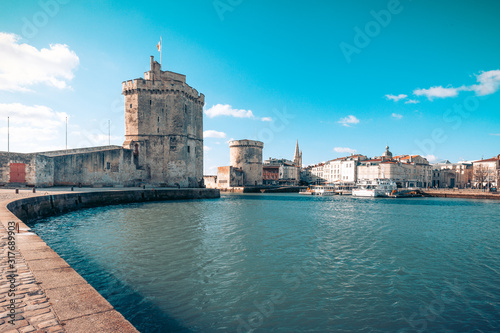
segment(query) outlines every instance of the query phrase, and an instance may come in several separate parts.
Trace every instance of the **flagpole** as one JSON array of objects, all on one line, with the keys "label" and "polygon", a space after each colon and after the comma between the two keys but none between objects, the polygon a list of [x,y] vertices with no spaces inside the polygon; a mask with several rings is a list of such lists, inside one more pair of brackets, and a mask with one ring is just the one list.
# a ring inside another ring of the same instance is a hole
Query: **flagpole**
[{"label": "flagpole", "polygon": [[162,49],[163,45],[162,40],[162,35],[160,38],[160,65],[162,65]]}]

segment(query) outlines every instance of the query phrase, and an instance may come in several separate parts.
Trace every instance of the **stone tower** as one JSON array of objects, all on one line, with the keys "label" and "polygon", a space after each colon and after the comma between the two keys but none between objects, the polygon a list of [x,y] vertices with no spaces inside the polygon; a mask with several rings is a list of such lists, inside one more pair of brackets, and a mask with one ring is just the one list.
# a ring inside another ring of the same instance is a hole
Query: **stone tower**
[{"label": "stone tower", "polygon": [[229,143],[230,151],[230,166],[242,169],[244,176],[243,186],[248,186],[263,185],[263,171],[262,158],[263,142],[250,140],[234,140]]},{"label": "stone tower", "polygon": [[146,177],[143,181],[153,184],[184,187],[201,187],[203,178],[203,116],[204,96],[187,84],[185,75],[161,70],[161,65],[151,56],[151,70],[144,73],[144,79],[140,78],[123,82],[122,87],[125,98],[125,141],[122,146],[134,150],[133,158],[137,168],[145,170]]},{"label": "stone tower", "polygon": [[299,147],[298,140],[297,140],[294,157],[294,161],[293,161],[296,166],[302,168],[302,151],[299,151]]}]

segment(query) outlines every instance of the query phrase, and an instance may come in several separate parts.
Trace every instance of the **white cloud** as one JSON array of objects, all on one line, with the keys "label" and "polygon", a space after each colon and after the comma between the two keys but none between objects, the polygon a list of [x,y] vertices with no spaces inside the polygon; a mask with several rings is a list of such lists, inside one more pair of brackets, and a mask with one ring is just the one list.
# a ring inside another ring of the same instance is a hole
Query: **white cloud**
[{"label": "white cloud", "polygon": [[393,95],[389,94],[384,96],[389,100],[393,100],[394,102],[398,102],[399,100],[407,98],[408,96],[405,94]]},{"label": "white cloud", "polygon": [[350,148],[346,147],[335,147],[333,150],[338,153],[349,153],[353,154],[357,152],[357,150],[355,149]]},{"label": "white cloud", "polygon": [[426,155],[422,157],[426,158],[429,163],[436,163],[438,161],[438,157],[434,155],[430,154],[431,155]]},{"label": "white cloud", "polygon": [[99,129],[94,129],[90,131],[85,129],[80,129],[79,125],[70,125],[70,127],[78,128],[76,130],[72,130],[69,134],[70,147],[75,148],[88,147],[101,146],[105,146],[110,143],[112,144],[121,141],[123,142],[123,137],[119,136],[109,135],[98,130]]},{"label": "white cloud", "polygon": [[264,117],[260,119],[262,120],[260,121],[271,122],[272,122],[272,118],[270,117]]},{"label": "white cloud", "polygon": [[226,138],[226,133],[222,132],[214,131],[216,130],[208,130],[203,132],[203,137],[206,138]]},{"label": "white cloud", "polygon": [[391,116],[394,118],[398,119],[402,119],[403,117],[403,115],[394,113],[393,112]]},{"label": "white cloud", "polygon": [[11,91],[31,91],[28,87],[38,84],[44,84],[61,89],[68,88],[68,81],[72,80],[74,76],[74,72],[79,64],[79,59],[75,52],[70,50],[67,45],[57,44],[51,44],[50,49],[44,48],[39,50],[31,45],[18,43],[20,37],[15,34],[0,32],[0,75],[0,90]]},{"label": "white cloud", "polygon": [[477,80],[480,84],[470,86],[467,90],[471,90],[475,91],[478,96],[482,96],[492,94],[498,90],[500,86],[500,70],[490,70],[492,71],[483,72],[476,76]]},{"label": "white cloud", "polygon": [[420,103],[420,101],[412,99],[408,99],[410,100],[405,101],[405,104],[416,104]]},{"label": "white cloud", "polygon": [[46,106],[35,105],[29,106],[18,103],[11,104],[0,104],[0,118],[3,124],[0,130],[2,134],[2,139],[7,137],[7,117],[9,117],[10,129],[10,145],[11,151],[26,152],[30,152],[43,150],[64,148],[64,141],[59,146],[50,141],[57,139],[63,131],[65,124],[67,114],[63,112],[57,112]]},{"label": "white cloud", "polygon": [[254,118],[254,116],[251,110],[235,109],[233,109],[231,105],[224,104],[218,104],[213,106],[210,109],[206,110],[205,109],[205,113],[209,118],[213,118],[219,116],[229,116],[239,118]]},{"label": "white cloud", "polygon": [[451,87],[445,88],[441,86],[437,86],[426,89],[417,89],[413,91],[414,95],[419,96],[425,96],[431,101],[435,98],[441,98],[456,97],[460,91],[474,91],[477,96],[482,96],[492,94],[498,91],[500,87],[500,70],[481,71],[476,77],[478,84],[467,86],[462,86],[457,88]]},{"label": "white cloud", "polygon": [[492,133],[489,135],[494,136],[500,136],[500,133]]},{"label": "white cloud", "polygon": [[205,146],[203,147],[204,151],[208,151],[212,150],[212,148],[208,146]]},{"label": "white cloud", "polygon": [[349,116],[342,118],[337,122],[340,124],[341,124],[346,127],[350,127],[352,125],[357,124],[359,123],[359,119],[358,119],[354,116],[353,115],[349,115]]},{"label": "white cloud", "polygon": [[457,96],[459,91],[464,89],[462,88],[452,88],[454,87],[445,88],[441,86],[435,86],[437,87],[432,87],[428,89],[417,89],[413,91],[413,94],[417,96],[425,96],[431,101],[435,98],[440,98],[455,97]]},{"label": "white cloud", "polygon": [[46,106],[35,105],[33,106],[29,106],[18,103],[12,103],[10,104],[0,104],[0,115],[1,119],[5,119],[10,116],[10,124],[14,125],[17,124],[21,124],[28,127],[53,129],[65,123],[66,118],[68,115],[64,112],[57,112]]}]

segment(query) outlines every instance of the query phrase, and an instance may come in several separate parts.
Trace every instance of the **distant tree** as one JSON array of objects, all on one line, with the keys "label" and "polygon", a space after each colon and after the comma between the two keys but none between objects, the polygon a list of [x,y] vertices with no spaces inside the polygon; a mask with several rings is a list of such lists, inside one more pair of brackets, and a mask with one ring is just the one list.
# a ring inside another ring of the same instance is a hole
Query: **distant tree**
[{"label": "distant tree", "polygon": [[489,175],[489,171],[487,167],[486,167],[482,164],[477,164],[473,166],[474,174],[474,179],[477,184],[478,182],[479,187],[482,188],[484,183],[485,183]]}]

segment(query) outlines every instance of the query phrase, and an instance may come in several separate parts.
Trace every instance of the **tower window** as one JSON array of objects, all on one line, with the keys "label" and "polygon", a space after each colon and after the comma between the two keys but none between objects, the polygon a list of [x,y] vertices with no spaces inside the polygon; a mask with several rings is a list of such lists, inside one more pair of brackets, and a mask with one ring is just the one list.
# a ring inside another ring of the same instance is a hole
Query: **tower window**
[{"label": "tower window", "polygon": [[184,110],[187,114],[187,105],[184,105]]},{"label": "tower window", "polygon": [[132,108],[132,104],[130,104],[130,108]]},{"label": "tower window", "polygon": [[152,104],[152,100],[150,100],[150,106]]},{"label": "tower window", "polygon": [[106,165],[106,169],[109,170],[110,168],[110,162],[107,162]]},{"label": "tower window", "polygon": [[190,146],[187,146],[187,152],[190,153]]},{"label": "tower window", "polygon": [[157,133],[159,133],[159,128],[157,128]]},{"label": "tower window", "polygon": [[158,123],[160,120],[158,116],[158,118]]}]

